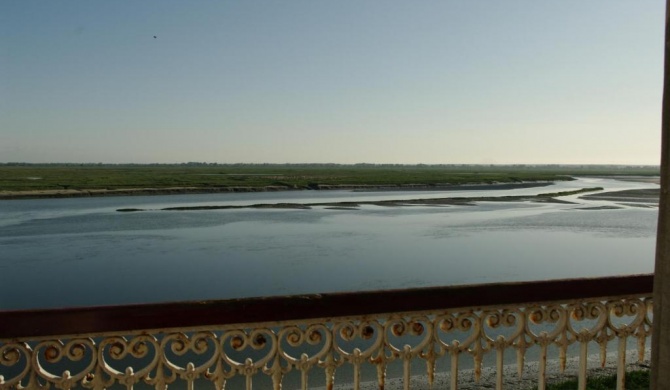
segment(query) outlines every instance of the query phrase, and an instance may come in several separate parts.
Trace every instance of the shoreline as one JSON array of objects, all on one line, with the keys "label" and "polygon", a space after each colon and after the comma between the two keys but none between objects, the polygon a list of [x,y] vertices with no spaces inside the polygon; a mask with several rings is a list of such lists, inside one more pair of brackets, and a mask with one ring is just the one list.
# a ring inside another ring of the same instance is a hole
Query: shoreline
[{"label": "shoreline", "polygon": [[213,187],[209,188],[199,187],[136,188],[114,189],[70,189],[15,191],[0,191],[0,200],[39,199],[97,197],[173,195],[188,194],[242,193],[250,192],[311,191],[346,190],[359,192],[394,191],[454,191],[463,189],[474,190],[487,190],[510,189],[539,187],[551,185],[554,181],[525,182],[501,183],[479,183],[434,185],[426,184],[378,185],[317,185],[305,188],[284,186],[244,187]]}]

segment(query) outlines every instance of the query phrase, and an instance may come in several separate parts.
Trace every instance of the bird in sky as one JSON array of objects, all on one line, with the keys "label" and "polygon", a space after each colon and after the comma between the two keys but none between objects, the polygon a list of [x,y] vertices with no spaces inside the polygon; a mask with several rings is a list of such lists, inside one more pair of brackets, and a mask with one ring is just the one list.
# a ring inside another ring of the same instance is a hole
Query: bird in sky
[{"label": "bird in sky", "polygon": [[157,39],[157,36],[155,35],[152,37],[155,39]]}]

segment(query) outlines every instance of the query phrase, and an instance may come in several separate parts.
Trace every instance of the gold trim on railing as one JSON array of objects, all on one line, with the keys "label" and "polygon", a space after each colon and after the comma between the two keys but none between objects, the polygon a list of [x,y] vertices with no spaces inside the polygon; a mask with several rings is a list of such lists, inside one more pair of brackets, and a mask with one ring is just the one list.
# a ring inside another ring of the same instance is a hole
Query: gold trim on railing
[{"label": "gold trim on railing", "polygon": [[[118,384],[130,389],[141,381],[157,389],[166,389],[171,383],[184,382],[190,390],[209,382],[208,388],[225,389],[227,381],[239,376],[250,390],[255,379],[267,375],[274,389],[280,389],[287,373],[298,372],[297,386],[307,389],[310,375],[322,375],[325,388],[330,389],[337,383],[338,371],[348,365],[353,372],[353,382],[347,385],[358,390],[361,386],[361,373],[365,365],[376,369],[376,388],[385,388],[387,366],[393,362],[400,363],[404,388],[409,389],[411,375],[424,375],[431,387],[437,372],[447,372],[452,389],[458,389],[459,363],[467,358],[472,359],[475,381],[480,379],[485,354],[495,356],[496,388],[504,388],[504,351],[515,350],[516,376],[523,376],[528,349],[539,349],[537,384],[544,389],[549,346],[556,346],[561,370],[565,369],[569,346],[578,347],[580,387],[585,382],[588,345],[596,343],[604,366],[608,343],[618,339],[617,364],[621,377],[626,364],[627,339],[637,339],[638,359],[644,359],[645,347],[652,328],[650,294],[520,305],[509,305],[286,321],[274,323],[250,323],[215,326],[141,331],[62,336],[35,341],[29,338],[0,341],[0,389],[30,388],[39,389],[49,385],[63,390],[78,386],[94,389],[102,389]],[[449,358],[449,368],[436,364],[443,357]],[[422,361],[425,368],[417,373],[414,361]]]}]

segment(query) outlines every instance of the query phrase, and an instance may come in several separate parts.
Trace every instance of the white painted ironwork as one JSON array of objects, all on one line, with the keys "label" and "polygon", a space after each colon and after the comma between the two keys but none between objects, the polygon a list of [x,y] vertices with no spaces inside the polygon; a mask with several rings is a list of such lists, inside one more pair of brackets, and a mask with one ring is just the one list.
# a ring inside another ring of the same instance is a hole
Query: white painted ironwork
[{"label": "white painted ironwork", "polygon": [[[232,378],[241,377],[247,389],[253,389],[254,380],[267,375],[274,389],[281,389],[286,375],[294,371],[298,373],[298,387],[307,389],[310,375],[323,375],[326,389],[332,389],[340,371],[347,365],[354,374],[350,388],[361,388],[361,372],[365,365],[376,368],[377,388],[385,388],[387,368],[391,363],[401,364],[404,389],[409,389],[411,375],[424,375],[432,388],[436,372],[449,371],[450,389],[459,389],[459,361],[472,358],[475,381],[481,379],[484,355],[495,356],[496,389],[503,388],[505,350],[516,351],[516,375],[522,377],[528,350],[532,347],[539,349],[537,382],[540,389],[545,388],[548,347],[557,348],[561,371],[565,368],[569,346],[579,349],[579,388],[584,389],[587,370],[587,345],[592,342],[599,346],[601,361],[605,364],[607,344],[617,339],[618,388],[623,389],[627,341],[636,338],[639,359],[644,359],[646,342],[652,330],[651,299],[645,295],[523,305],[452,309],[440,311],[396,313],[381,315],[340,318],[327,318],[277,323],[238,324],[204,328],[136,330],[132,332],[58,336],[52,338],[0,340],[0,389],[42,389],[47,388],[70,389],[76,386],[92,389],[104,389],[116,385],[131,389],[139,383],[158,389],[167,389],[172,383],[183,382],[189,389],[204,388],[224,389]],[[437,364],[440,358],[450,358],[450,370]],[[417,371],[415,361],[423,361],[421,372]]]}]

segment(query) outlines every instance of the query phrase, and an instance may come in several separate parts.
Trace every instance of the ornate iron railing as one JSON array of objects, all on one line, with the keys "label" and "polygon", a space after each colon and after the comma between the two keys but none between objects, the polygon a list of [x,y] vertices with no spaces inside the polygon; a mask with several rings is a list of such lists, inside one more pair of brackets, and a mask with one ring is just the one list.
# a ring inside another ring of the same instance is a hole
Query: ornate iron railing
[{"label": "ornate iron railing", "polygon": [[373,388],[388,389],[386,376],[389,367],[397,365],[403,388],[410,389],[413,374],[423,375],[428,387],[432,387],[437,373],[444,371],[451,390],[459,387],[459,366],[464,361],[471,361],[474,380],[480,380],[485,355],[493,357],[496,389],[504,386],[505,351],[515,350],[516,375],[523,376],[529,350],[536,349],[537,383],[540,389],[545,388],[548,348],[557,349],[560,369],[565,368],[569,347],[578,349],[580,389],[584,387],[587,370],[588,344],[596,343],[604,365],[608,345],[616,339],[618,385],[622,390],[629,340],[636,340],[638,358],[643,359],[652,324],[651,311],[652,275],[430,288],[403,290],[241,299],[235,300],[85,308],[0,312],[0,389],[47,388],[69,389],[78,386],[95,389],[115,387],[136,388],[143,386],[159,389],[175,387],[224,389],[234,387],[281,388],[322,386],[330,390],[346,371],[348,388],[361,389],[362,372],[372,370]]}]

